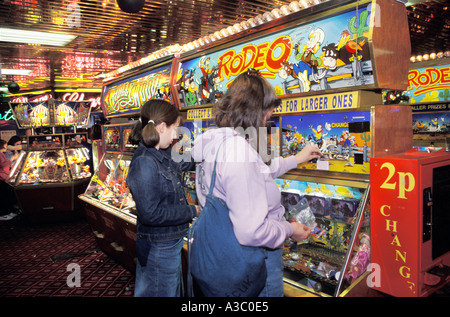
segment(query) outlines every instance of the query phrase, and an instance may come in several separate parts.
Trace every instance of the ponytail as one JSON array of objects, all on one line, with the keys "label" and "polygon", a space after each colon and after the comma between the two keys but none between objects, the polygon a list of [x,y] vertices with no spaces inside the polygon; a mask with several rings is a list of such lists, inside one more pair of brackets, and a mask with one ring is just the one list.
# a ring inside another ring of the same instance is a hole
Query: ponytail
[{"label": "ponytail", "polygon": [[141,108],[140,117],[133,128],[129,136],[129,142],[134,145],[138,145],[141,140],[146,147],[154,147],[159,143],[160,139],[159,133],[156,129],[157,124],[164,122],[169,126],[175,123],[180,116],[178,109],[167,101],[160,99],[153,99],[146,102]]},{"label": "ponytail", "polygon": [[160,137],[159,138],[159,133],[156,129],[156,124],[152,121],[154,120],[149,120],[149,121],[142,130],[142,140],[145,146],[149,147],[153,147],[157,145],[159,143]]},{"label": "ponytail", "polygon": [[139,119],[134,126],[132,130],[129,135],[128,140],[132,145],[138,145],[142,138],[142,123]]}]

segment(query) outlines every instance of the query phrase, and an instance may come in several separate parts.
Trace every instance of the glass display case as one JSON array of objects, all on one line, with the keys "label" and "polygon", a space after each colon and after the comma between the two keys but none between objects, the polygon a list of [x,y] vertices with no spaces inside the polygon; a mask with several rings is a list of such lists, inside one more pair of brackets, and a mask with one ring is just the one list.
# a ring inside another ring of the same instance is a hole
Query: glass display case
[{"label": "glass display case", "polygon": [[76,180],[89,179],[92,172],[87,162],[90,158],[90,153],[81,143],[86,141],[86,134],[62,134],[31,136],[27,136],[28,144],[28,149],[20,153],[19,157],[12,167],[9,180],[10,184],[17,186],[21,184],[32,184],[34,185],[46,183],[67,183]]},{"label": "glass display case", "polygon": [[135,270],[136,211],[135,203],[126,182],[130,164],[135,147],[129,144],[127,139],[134,123],[112,124],[103,126],[103,139],[105,143],[105,151],[91,180],[84,193],[78,196],[82,204],[84,213],[99,246],[102,250],[132,272]]},{"label": "glass display case", "polygon": [[44,151],[33,151],[28,153],[28,156],[25,162],[23,170],[19,179],[18,180],[20,184],[48,183],[53,182],[66,182],[70,181],[69,173],[65,159],[63,150],[55,150],[51,151],[48,150]]},{"label": "glass display case", "polygon": [[285,216],[288,221],[296,221],[296,217],[301,205],[304,211],[312,212],[312,218],[314,223],[311,235],[306,240],[299,242],[287,240],[284,246],[283,259],[285,281],[294,285],[299,285],[324,296],[335,296],[340,293],[339,289],[345,290],[364,273],[370,261],[370,210],[367,205],[368,189],[368,184],[352,182],[352,186],[344,185],[337,182],[324,179],[322,183],[300,180],[288,176],[288,178],[276,179],[282,195],[282,203],[285,208]]},{"label": "glass display case", "polygon": [[91,181],[83,195],[85,199],[89,199],[107,208],[112,212],[122,217],[125,217],[130,220],[135,219],[136,211],[135,204],[127,185],[126,184],[126,180],[131,160],[131,155],[127,155],[110,153],[105,153],[94,176],[91,179]]},{"label": "glass display case", "polygon": [[91,154],[83,144],[87,139],[86,133],[69,133],[67,134],[58,134],[27,136],[27,149],[20,152],[18,159],[14,162],[10,173],[9,182],[13,187],[24,214],[34,218],[47,219],[43,215],[63,216],[65,211],[73,212],[81,208],[76,197],[79,193],[84,191],[90,179],[92,172],[88,163]]}]

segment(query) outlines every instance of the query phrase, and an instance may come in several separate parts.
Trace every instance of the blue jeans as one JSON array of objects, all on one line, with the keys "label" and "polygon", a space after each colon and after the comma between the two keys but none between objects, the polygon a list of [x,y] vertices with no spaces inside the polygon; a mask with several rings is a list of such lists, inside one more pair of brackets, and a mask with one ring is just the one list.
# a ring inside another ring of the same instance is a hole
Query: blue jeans
[{"label": "blue jeans", "polygon": [[142,259],[143,255],[147,259],[146,263],[141,263],[141,261],[137,261],[134,297],[178,297],[183,296],[183,280],[182,275],[181,252],[184,241],[183,239],[167,241],[144,241],[147,245],[143,248],[137,247],[138,253],[144,249],[145,254],[137,254]]},{"label": "blue jeans", "polygon": [[282,256],[283,249],[277,249],[273,250],[267,250],[266,266],[267,272],[267,276],[266,283],[264,287],[258,296],[261,297],[283,297],[284,295],[283,271]]}]

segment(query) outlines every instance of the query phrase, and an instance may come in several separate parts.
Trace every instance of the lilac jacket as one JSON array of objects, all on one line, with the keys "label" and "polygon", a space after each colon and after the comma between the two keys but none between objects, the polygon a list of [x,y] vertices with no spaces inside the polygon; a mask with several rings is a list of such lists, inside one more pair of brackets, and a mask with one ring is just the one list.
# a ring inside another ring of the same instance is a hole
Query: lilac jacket
[{"label": "lilac jacket", "polygon": [[195,139],[191,155],[196,162],[204,162],[197,165],[196,176],[196,191],[200,206],[204,205],[209,188],[214,161],[217,154],[216,181],[213,195],[224,200],[230,210],[230,218],[233,224],[236,237],[242,245],[267,247],[273,249],[281,247],[286,238],[293,234],[293,228],[284,218],[285,209],[281,204],[281,194],[274,179],[297,166],[295,157],[284,158],[280,157],[273,159],[269,167],[264,163],[261,157],[251,146],[248,142],[233,129],[229,128],[210,129]]}]

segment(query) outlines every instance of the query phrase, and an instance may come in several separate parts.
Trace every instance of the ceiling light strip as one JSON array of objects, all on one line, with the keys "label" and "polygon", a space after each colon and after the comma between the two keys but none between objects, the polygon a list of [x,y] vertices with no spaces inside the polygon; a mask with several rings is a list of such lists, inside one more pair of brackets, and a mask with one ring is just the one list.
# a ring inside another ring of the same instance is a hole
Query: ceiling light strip
[{"label": "ceiling light strip", "polygon": [[29,31],[7,28],[0,28],[0,41],[7,42],[21,43],[46,45],[55,46],[65,46],[76,38],[76,36],[68,34],[62,34],[45,32],[35,31]]}]

